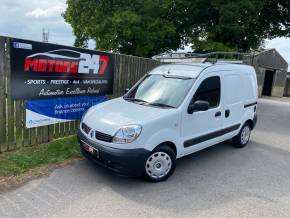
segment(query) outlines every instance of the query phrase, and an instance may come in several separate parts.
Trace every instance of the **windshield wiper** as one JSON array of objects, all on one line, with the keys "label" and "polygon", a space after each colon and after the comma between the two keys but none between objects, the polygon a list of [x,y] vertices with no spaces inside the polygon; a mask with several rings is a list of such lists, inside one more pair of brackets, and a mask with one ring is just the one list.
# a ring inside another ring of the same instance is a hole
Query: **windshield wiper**
[{"label": "windshield wiper", "polygon": [[173,106],[161,103],[150,103],[144,100],[135,98],[124,98],[124,99],[129,101],[136,102],[144,103],[146,105],[156,106],[159,107],[175,108],[176,107],[173,107]]},{"label": "windshield wiper", "polygon": [[141,99],[131,98],[123,98],[126,100],[135,102],[148,103],[148,102]]},{"label": "windshield wiper", "polygon": [[148,105],[150,105],[160,107],[174,108],[176,107],[169,105],[161,103],[148,103]]}]

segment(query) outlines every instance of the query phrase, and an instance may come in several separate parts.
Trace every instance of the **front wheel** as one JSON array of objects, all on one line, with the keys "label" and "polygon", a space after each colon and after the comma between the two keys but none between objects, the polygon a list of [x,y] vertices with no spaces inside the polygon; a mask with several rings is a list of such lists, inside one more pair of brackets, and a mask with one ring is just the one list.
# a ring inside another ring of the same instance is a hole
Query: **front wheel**
[{"label": "front wheel", "polygon": [[250,139],[251,132],[251,128],[249,124],[247,123],[245,123],[243,127],[241,129],[238,135],[233,138],[233,142],[235,147],[241,148],[245,147],[248,143]]},{"label": "front wheel", "polygon": [[145,178],[151,182],[160,182],[165,180],[169,178],[173,173],[175,169],[176,163],[176,156],[174,152],[169,146],[163,145],[159,147],[158,147],[152,151],[152,152],[147,159],[145,163]]}]

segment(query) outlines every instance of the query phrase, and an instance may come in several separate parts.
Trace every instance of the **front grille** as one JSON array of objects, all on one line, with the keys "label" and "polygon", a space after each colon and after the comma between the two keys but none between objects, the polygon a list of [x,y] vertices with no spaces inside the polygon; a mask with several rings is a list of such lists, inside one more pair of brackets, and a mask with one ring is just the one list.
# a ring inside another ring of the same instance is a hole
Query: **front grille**
[{"label": "front grille", "polygon": [[81,126],[82,130],[86,133],[88,134],[91,130],[91,128],[84,123],[82,123]]},{"label": "front grille", "polygon": [[97,131],[95,131],[95,135],[96,139],[97,139],[101,141],[108,142],[112,142],[113,138],[113,136],[107,134]]},{"label": "front grille", "polygon": [[[101,141],[108,142],[112,142],[113,138],[113,136],[97,131],[95,131],[95,138]],[[93,128],[91,128],[87,125],[84,123],[82,123],[81,126],[82,130],[87,134],[89,134],[92,129]]]}]

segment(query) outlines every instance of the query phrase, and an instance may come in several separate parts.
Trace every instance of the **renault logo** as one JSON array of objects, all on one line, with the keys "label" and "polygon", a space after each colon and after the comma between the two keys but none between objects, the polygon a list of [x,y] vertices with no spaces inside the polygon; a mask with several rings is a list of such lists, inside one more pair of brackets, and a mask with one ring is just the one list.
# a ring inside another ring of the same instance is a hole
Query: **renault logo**
[{"label": "renault logo", "polygon": [[91,131],[90,135],[91,137],[92,139],[94,135],[94,131]]}]

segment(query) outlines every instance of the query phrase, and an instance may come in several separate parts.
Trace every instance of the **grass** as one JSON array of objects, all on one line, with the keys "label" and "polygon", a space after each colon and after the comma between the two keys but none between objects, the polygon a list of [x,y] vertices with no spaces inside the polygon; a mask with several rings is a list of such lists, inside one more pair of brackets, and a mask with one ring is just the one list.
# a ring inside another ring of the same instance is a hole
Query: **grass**
[{"label": "grass", "polygon": [[7,152],[0,154],[0,177],[5,176],[20,175],[33,169],[39,167],[52,164],[56,164],[61,163],[69,159],[80,158],[81,156],[78,142],[76,136],[72,137],[68,137],[63,139],[56,140],[52,142],[32,147],[28,147],[17,150],[18,151]]}]

